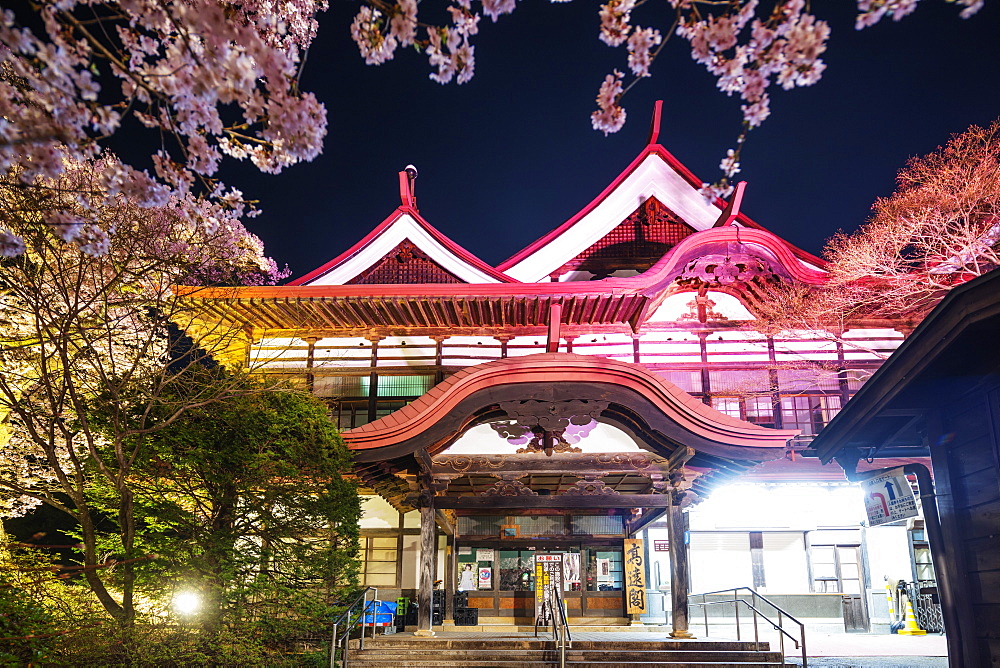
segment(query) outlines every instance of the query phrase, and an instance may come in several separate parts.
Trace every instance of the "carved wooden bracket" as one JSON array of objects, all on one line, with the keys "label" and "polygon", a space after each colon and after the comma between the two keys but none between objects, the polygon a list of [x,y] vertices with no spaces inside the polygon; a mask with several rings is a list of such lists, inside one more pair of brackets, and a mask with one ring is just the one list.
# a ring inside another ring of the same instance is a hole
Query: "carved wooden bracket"
[{"label": "carved wooden bracket", "polygon": [[519,478],[524,477],[525,474],[508,474],[494,474],[495,477],[499,478],[498,482],[485,491],[480,493],[480,496],[503,496],[507,497],[526,496],[537,496],[537,493],[533,491],[527,486],[520,482]]},{"label": "carved wooden bracket", "polygon": [[680,276],[681,280],[696,280],[709,285],[721,285],[726,286],[738,282],[749,282],[759,277],[768,282],[778,281],[779,277],[769,262],[755,255],[743,252],[731,252],[723,254],[712,254],[701,256],[691,261]]},{"label": "carved wooden bracket", "polygon": [[459,474],[438,474],[434,475],[429,486],[435,494],[442,494],[446,492],[451,482],[456,479],[461,478],[463,474],[457,473]]},{"label": "carved wooden bracket", "polygon": [[595,475],[590,475],[576,482],[575,485],[559,496],[620,496],[620,494],[613,489],[609,487]]},{"label": "carved wooden bracket", "polygon": [[602,412],[607,409],[608,402],[592,400],[572,400],[555,402],[534,400],[501,402],[500,406],[514,422],[527,427],[538,426],[547,431],[563,430],[571,424],[582,426],[588,424],[599,417]]},{"label": "carved wooden bracket", "polygon": [[460,455],[447,455],[438,457],[433,459],[432,463],[437,466],[447,466],[457,472],[465,472],[474,469],[501,469],[506,465],[508,456],[504,455],[490,455],[482,456]]}]

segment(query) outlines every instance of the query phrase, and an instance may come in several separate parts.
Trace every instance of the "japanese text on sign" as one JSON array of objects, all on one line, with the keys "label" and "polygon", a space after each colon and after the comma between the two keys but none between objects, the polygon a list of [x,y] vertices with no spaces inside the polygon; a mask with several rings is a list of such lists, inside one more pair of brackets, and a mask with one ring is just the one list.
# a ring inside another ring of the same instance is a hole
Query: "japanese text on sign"
[{"label": "japanese text on sign", "polygon": [[624,573],[627,614],[641,614],[646,612],[645,559],[642,539],[625,539],[624,544]]},{"label": "japanese text on sign", "polygon": [[915,498],[901,467],[862,482],[861,486],[865,496],[865,505],[870,527],[918,516]]}]

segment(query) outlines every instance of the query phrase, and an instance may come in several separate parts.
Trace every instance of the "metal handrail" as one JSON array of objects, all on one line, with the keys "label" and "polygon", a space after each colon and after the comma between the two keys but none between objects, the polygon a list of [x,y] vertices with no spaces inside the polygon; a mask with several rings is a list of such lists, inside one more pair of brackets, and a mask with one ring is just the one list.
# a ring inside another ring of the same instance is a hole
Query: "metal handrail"
[{"label": "metal handrail", "polygon": [[[572,640],[566,612],[564,599],[556,588],[552,588],[553,596],[556,602],[556,606],[548,599],[543,600],[539,616],[535,619],[534,634],[536,638],[538,634],[539,619],[551,619],[553,638],[560,656],[560,668],[565,668],[566,662],[566,649],[571,645]],[[558,619],[555,613],[558,609]]]},{"label": "metal handrail", "polygon": [[[350,646],[349,642],[351,634],[359,620],[361,624],[361,630],[359,650],[364,650],[365,629],[364,624],[364,615],[370,610],[374,616],[377,612],[374,605],[377,598],[377,588],[369,586],[355,596],[340,615],[334,619],[330,650],[329,668],[336,668],[338,646],[341,646],[341,653],[340,664],[341,668],[347,668],[348,664]],[[344,633],[338,635],[338,631],[342,624],[344,628]],[[375,624],[372,623],[372,639],[375,635]],[[368,600],[368,593],[372,593],[372,599]],[[356,616],[352,618],[351,614],[356,612]]]},{"label": "metal handrail", "polygon": [[[760,644],[758,622],[758,616],[770,624],[778,633],[780,650],[783,658],[785,654],[785,635],[789,638],[801,652],[803,668],[807,668],[805,625],[776,604],[751,588],[747,587],[738,587],[729,589],[714,591],[691,595],[701,597],[701,602],[691,602],[690,605],[698,605],[702,606],[706,637],[709,632],[707,609],[709,605],[734,604],[737,640],[741,640],[741,628],[739,616],[739,604],[745,605],[753,614],[754,640],[758,652],[760,649]],[[762,601],[771,607],[777,614],[777,622],[758,608],[758,600]],[[784,618],[799,626],[799,637],[797,638],[784,628]],[[727,594],[731,592],[733,597],[730,599],[708,602],[705,597],[712,595]],[[748,591],[751,598],[750,602],[738,597],[738,591]]]},{"label": "metal handrail", "polygon": [[[560,654],[560,668],[565,668],[566,662],[566,648],[571,645],[572,641],[571,633],[567,617],[564,598],[558,588],[553,588],[554,596],[556,603],[556,607],[559,613],[559,625],[561,628],[561,638],[556,636],[556,641]],[[556,618],[553,614],[553,627],[556,628]]]}]

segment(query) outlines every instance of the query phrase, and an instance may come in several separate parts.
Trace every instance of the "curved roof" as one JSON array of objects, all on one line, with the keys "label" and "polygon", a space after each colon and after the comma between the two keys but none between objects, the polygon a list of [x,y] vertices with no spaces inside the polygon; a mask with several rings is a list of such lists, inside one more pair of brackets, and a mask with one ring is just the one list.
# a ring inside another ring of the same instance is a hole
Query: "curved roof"
[{"label": "curved roof", "polygon": [[320,329],[383,326],[414,327],[547,326],[550,305],[561,303],[563,324],[601,324],[626,323],[637,329],[674,280],[684,274],[691,259],[701,253],[713,253],[733,248],[750,249],[776,259],[794,280],[816,285],[825,281],[825,273],[797,261],[789,244],[765,230],[729,226],[710,229],[683,239],[649,270],[636,276],[592,281],[490,284],[297,285],[210,288],[178,285],[174,291],[179,297],[202,301],[216,316],[232,319],[266,329]]},{"label": "curved roof", "polygon": [[731,458],[762,461],[783,456],[785,443],[800,432],[763,428],[726,415],[707,406],[683,390],[641,366],[630,363],[567,353],[543,353],[504,359],[466,368],[453,375],[407,406],[383,418],[343,433],[343,437],[360,462],[381,460],[439,446],[472,424],[478,414],[501,401],[519,400],[527,396],[537,400],[559,401],[569,399],[607,401],[616,408],[598,419],[616,423],[615,412],[628,416],[621,420],[631,432],[636,421],[672,442],[689,446],[701,452]]},{"label": "curved roof", "polygon": [[[608,187],[573,217],[498,265],[499,270],[519,281],[530,282],[545,280],[550,273],[598,241],[624,220],[637,205],[654,196],[697,232],[708,230],[720,224],[720,216],[727,206],[721,199],[711,204],[699,191],[703,182],[660,144],[650,143]],[[825,266],[823,260],[785,242],[796,262],[816,269]],[[733,217],[740,226],[763,230],[761,226],[742,212]],[[655,131],[651,136],[652,141],[658,135]]]},{"label": "curved roof", "polygon": [[406,173],[400,172],[400,187],[401,205],[388,217],[367,235],[350,248],[320,267],[288,283],[292,286],[315,285],[344,285],[380,261],[402,242],[409,241],[445,271],[466,283],[509,283],[514,281],[457,244],[433,227],[419,214]]}]

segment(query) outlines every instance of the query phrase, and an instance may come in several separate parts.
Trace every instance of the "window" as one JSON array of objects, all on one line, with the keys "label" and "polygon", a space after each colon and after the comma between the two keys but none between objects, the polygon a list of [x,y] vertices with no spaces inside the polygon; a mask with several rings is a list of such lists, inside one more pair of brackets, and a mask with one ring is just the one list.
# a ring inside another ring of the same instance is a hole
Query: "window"
[{"label": "window", "polygon": [[399,551],[399,536],[361,536],[360,541],[360,556],[362,561],[360,575],[360,585],[365,586],[384,586],[393,587],[397,586],[397,559]]},{"label": "window", "polygon": [[931,587],[936,586],[936,580],[929,543],[926,537],[923,520],[913,520],[913,527],[909,531],[910,546],[912,551],[913,577],[919,587]]},{"label": "window", "polygon": [[829,593],[862,594],[862,582],[860,556],[860,547],[853,545],[848,546],[840,545],[817,546],[813,545],[810,549],[810,557],[812,568],[813,591],[817,593]]},{"label": "window", "polygon": [[781,401],[781,411],[784,429],[801,429],[803,435],[813,435],[818,433],[839,411],[841,407],[841,398],[837,395],[800,395],[796,396],[782,396]]},{"label": "window", "polygon": [[771,396],[752,396],[743,398],[729,397],[712,397],[711,406],[724,414],[763,426],[771,427],[775,426],[774,414]]},{"label": "window", "polygon": [[621,591],[623,587],[623,555],[622,550],[600,550],[590,549],[586,574],[587,584],[586,591]]}]

